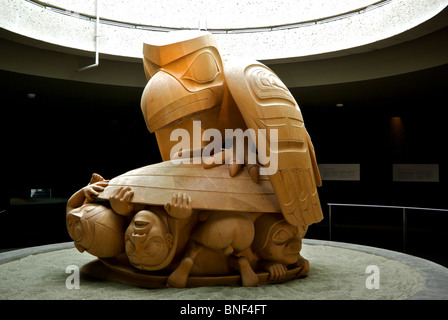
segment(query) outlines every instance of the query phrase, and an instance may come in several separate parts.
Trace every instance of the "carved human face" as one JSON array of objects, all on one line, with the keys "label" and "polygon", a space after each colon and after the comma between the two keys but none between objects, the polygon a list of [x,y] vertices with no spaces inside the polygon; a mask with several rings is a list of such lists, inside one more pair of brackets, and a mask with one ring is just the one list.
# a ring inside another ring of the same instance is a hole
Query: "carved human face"
[{"label": "carved human face", "polygon": [[162,263],[167,257],[172,246],[172,237],[164,220],[156,214],[147,210],[142,210],[135,215],[126,232],[125,237],[125,245],[126,253],[132,265],[140,269],[147,270],[153,270],[153,268]]},{"label": "carved human face", "polygon": [[78,208],[74,209],[68,213],[66,219],[67,227],[69,234],[74,241],[76,247],[81,251],[87,250],[91,247],[94,237],[95,232],[94,227],[95,222],[99,218],[99,214],[105,209],[105,207],[92,203],[86,204]]},{"label": "carved human face", "polygon": [[297,227],[289,224],[285,221],[282,221],[274,226],[270,232],[271,237],[268,241],[266,246],[259,254],[264,260],[274,261],[288,265],[297,262],[300,256],[300,251],[302,246]]},{"label": "carved human face", "polygon": [[74,242],[75,247],[81,252],[86,251],[95,256],[100,257],[113,257],[120,253],[124,250],[123,239],[125,218],[116,214],[110,209],[102,205],[93,203],[89,203],[82,206],[71,211],[67,214],[67,229]]}]

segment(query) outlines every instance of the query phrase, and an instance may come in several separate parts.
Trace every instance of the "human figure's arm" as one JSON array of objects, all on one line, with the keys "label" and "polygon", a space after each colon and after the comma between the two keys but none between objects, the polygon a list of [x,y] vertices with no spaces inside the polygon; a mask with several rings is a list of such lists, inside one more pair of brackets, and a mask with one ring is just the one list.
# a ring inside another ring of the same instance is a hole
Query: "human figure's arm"
[{"label": "human figure's arm", "polygon": [[[256,151],[254,145],[248,145],[248,141],[244,140],[244,149],[238,151],[238,147],[235,146],[236,142],[234,138],[234,144],[229,148],[203,159],[203,165],[205,169],[209,169],[222,164],[229,164],[229,173],[232,178],[241,170],[243,164],[245,164],[249,174],[254,182],[258,183],[259,179],[260,166],[257,160],[255,163],[251,163],[249,159],[257,159]],[[242,152],[244,154],[238,154]]]},{"label": "human figure's arm", "polygon": [[95,201],[100,192],[102,192],[109,182],[108,180],[103,180],[98,182],[90,184],[84,187],[71,196],[67,203],[67,207],[66,211],[67,213],[73,210],[82,206],[83,204]]},{"label": "human figure's arm", "polygon": [[279,281],[283,279],[283,278],[286,274],[287,269],[285,265],[284,264],[272,261],[261,261],[260,264],[261,268],[268,272],[269,272],[269,280],[274,281]]},{"label": "human figure's arm", "polygon": [[184,193],[179,193],[177,194],[173,194],[171,203],[167,203],[164,207],[166,211],[171,217],[179,219],[184,219],[190,217],[193,213],[191,197]]},{"label": "human figure's arm", "polygon": [[139,211],[143,209],[145,205],[136,204],[132,203],[131,200],[134,194],[131,187],[121,187],[116,190],[114,194],[110,197],[109,201],[113,211],[120,215],[125,216],[129,216],[133,212]]}]

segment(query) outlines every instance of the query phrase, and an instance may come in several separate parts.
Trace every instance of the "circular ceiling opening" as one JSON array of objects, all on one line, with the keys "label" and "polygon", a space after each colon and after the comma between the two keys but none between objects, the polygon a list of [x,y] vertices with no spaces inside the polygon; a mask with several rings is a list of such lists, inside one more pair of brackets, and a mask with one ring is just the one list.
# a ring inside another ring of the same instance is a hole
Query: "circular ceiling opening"
[{"label": "circular ceiling opening", "polygon": [[164,0],[142,1],[106,0],[8,0],[2,7],[0,14],[0,27],[21,35],[60,46],[92,52],[96,50],[107,55],[141,58],[143,41],[149,41],[163,32],[182,29],[205,29],[215,34],[223,55],[232,55],[250,57],[263,61],[307,57],[343,51],[364,46],[393,37],[413,28],[430,19],[442,11],[448,4],[448,0],[419,1],[415,0],[282,0],[275,1],[253,0],[204,1]]}]

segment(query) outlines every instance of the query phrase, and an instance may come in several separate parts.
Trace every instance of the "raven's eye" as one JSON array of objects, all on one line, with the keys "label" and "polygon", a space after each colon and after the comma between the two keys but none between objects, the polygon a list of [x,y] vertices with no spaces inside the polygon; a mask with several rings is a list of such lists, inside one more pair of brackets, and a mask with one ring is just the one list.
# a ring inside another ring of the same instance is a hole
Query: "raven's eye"
[{"label": "raven's eye", "polygon": [[184,75],[183,78],[199,83],[207,83],[212,81],[219,75],[220,71],[217,63],[213,56],[208,52],[204,52],[197,56]]}]

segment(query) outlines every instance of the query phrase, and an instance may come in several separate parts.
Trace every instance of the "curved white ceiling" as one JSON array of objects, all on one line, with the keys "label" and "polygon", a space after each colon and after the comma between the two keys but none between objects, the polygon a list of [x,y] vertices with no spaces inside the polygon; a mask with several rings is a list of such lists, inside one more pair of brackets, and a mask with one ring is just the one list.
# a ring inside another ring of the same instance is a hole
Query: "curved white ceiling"
[{"label": "curved white ceiling", "polygon": [[[186,0],[151,0],[150,2],[142,0],[125,1],[121,0],[100,1],[101,18],[139,25],[145,25],[172,28],[197,28],[200,23],[210,29],[227,29],[265,27],[295,23],[304,21],[322,19],[360,9],[376,4],[390,1],[370,0],[279,0],[274,1],[268,0],[232,0],[220,1]],[[85,15],[95,16],[95,0],[49,0],[38,2],[40,3]]]},{"label": "curved white ceiling", "polygon": [[164,33],[157,28],[179,29],[196,29],[200,26],[214,33],[224,56],[228,55],[247,56],[260,60],[273,60],[315,56],[331,52],[337,52],[374,43],[381,40],[393,37],[417,26],[435,16],[448,5],[448,0],[376,0],[283,0],[275,1],[257,0],[195,1],[175,0],[131,1],[119,0],[50,0],[46,1],[28,0],[5,0],[0,10],[0,27],[12,32],[59,46],[87,51],[95,52],[95,3],[98,2],[100,20],[98,34],[100,53],[115,56],[142,58],[142,41],[148,41]]}]

